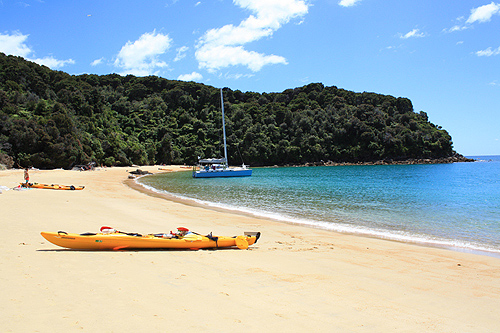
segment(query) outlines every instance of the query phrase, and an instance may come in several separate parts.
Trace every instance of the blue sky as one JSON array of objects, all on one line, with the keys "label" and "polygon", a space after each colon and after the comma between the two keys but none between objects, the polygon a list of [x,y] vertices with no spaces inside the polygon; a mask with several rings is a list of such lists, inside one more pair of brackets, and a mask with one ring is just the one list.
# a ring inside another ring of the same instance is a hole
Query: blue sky
[{"label": "blue sky", "polygon": [[170,0],[158,1],[102,0],[96,1],[0,0],[0,52],[21,56],[54,69],[71,73],[156,75],[166,78],[200,82],[217,87],[229,87],[234,90],[262,92],[277,92],[315,82],[359,92],[374,92],[412,99],[416,113],[421,110],[428,112],[430,121],[448,130],[453,138],[455,150],[465,155],[500,155],[500,3],[484,0],[321,0]]}]

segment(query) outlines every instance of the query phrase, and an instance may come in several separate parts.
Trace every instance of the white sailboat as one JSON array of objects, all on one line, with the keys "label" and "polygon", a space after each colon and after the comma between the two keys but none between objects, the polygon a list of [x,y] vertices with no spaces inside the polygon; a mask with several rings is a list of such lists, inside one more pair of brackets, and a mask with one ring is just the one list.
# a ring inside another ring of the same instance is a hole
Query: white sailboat
[{"label": "white sailboat", "polygon": [[247,168],[244,163],[241,167],[235,167],[231,168],[228,166],[227,153],[225,126],[224,105],[222,89],[221,90],[222,120],[223,130],[224,154],[224,158],[199,159],[197,167],[193,171],[193,178],[204,178],[227,177],[243,177],[252,175],[252,169]]}]

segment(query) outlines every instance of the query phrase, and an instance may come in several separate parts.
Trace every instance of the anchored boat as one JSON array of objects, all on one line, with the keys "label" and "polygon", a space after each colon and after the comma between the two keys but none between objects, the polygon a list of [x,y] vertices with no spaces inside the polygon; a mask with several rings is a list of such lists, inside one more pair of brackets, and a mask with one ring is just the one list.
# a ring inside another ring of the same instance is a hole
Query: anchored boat
[{"label": "anchored boat", "polygon": [[244,163],[241,167],[231,168],[228,165],[225,126],[224,105],[222,89],[221,90],[222,119],[223,129],[224,153],[224,158],[215,159],[217,158],[203,159],[199,158],[198,165],[194,167],[193,174],[193,178],[205,178],[228,177],[243,177],[252,175],[252,169],[247,168]]}]

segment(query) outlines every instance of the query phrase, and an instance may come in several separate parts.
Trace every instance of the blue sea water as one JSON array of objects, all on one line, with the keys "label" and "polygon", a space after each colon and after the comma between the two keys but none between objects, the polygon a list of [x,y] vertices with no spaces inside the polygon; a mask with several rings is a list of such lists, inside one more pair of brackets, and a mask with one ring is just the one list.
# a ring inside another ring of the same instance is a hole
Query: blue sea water
[{"label": "blue sea water", "polygon": [[188,198],[207,205],[245,212],[289,222],[335,231],[450,248],[467,251],[477,251],[500,256],[500,156],[476,157],[477,162],[467,163],[421,165],[374,165],[307,167],[254,168],[252,177],[209,179],[193,179],[190,172],[165,173],[141,178],[140,183],[156,191],[165,192],[183,198]]}]

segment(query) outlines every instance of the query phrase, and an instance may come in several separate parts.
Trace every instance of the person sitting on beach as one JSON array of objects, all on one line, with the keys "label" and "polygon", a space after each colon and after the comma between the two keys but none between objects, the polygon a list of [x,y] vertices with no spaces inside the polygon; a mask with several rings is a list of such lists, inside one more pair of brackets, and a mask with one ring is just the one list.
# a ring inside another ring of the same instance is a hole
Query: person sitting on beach
[{"label": "person sitting on beach", "polygon": [[24,173],[24,177],[26,185],[27,184],[29,183],[29,175],[28,168],[25,168]]}]

